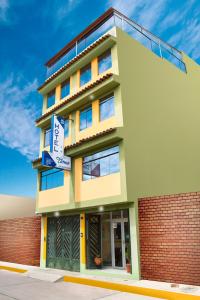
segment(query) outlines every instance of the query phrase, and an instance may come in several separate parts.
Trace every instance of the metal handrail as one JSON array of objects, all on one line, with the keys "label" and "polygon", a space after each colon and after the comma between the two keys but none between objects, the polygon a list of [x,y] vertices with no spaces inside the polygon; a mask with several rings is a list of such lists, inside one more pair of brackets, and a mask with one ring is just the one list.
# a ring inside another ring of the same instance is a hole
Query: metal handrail
[{"label": "metal handrail", "polygon": [[[115,11],[112,16],[107,19],[96,28],[91,31],[91,33],[86,35],[85,38],[81,38],[81,40],[75,42],[75,43],[67,53],[66,53],[57,61],[51,66],[47,68],[47,78],[57,71],[66,64],[73,58],[75,57],[92,43],[95,41],[88,42],[89,38],[92,38],[93,34],[97,34],[98,36],[98,31],[100,31],[98,37],[94,39],[97,40],[101,36],[105,34],[105,32],[101,32],[101,30],[106,23],[111,20],[112,24],[108,24],[108,28],[106,32],[115,26],[121,27],[122,30],[126,32],[130,35],[134,33],[133,30],[131,33],[126,30],[127,25],[131,27],[134,30],[141,35],[140,37],[147,39],[150,45],[149,47],[145,44],[143,45],[162,58],[166,59],[183,71],[186,72],[186,68],[185,64],[182,59],[182,53],[177,49],[167,43],[163,41],[141,26],[135,22],[123,15],[118,13]],[[153,49],[152,44],[153,43],[158,47],[157,51]],[[117,24],[117,18],[121,21],[121,25]],[[166,50],[169,55],[168,58],[164,53]],[[138,41],[142,43],[141,39],[139,37]],[[82,50],[81,48],[81,44],[83,47],[83,43],[85,44]],[[81,51],[79,53],[79,47]],[[136,40],[138,39],[134,37]],[[164,48],[164,50],[161,49]]]}]

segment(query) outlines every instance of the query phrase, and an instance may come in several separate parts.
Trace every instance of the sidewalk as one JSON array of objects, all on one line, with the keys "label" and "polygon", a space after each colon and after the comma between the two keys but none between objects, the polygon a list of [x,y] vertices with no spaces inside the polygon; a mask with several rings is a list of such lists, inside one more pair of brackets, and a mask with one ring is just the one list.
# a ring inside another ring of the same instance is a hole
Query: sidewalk
[{"label": "sidewalk", "polygon": [[[165,299],[176,300],[180,299],[183,300],[191,300],[200,299],[200,287],[198,286],[184,285],[182,284],[177,287],[171,287],[170,283],[142,280],[138,281],[131,279],[114,278],[106,276],[96,275],[92,275],[66,271],[65,270],[47,269],[40,269],[42,268],[4,262],[0,262],[0,269],[5,269],[16,272],[22,272],[24,276],[35,278],[46,281],[49,281],[48,278],[53,276],[58,277],[62,280],[66,282],[76,283],[86,285],[92,286],[118,291],[138,294],[146,296],[161,298]],[[31,274],[35,276],[37,277],[32,277]]]}]

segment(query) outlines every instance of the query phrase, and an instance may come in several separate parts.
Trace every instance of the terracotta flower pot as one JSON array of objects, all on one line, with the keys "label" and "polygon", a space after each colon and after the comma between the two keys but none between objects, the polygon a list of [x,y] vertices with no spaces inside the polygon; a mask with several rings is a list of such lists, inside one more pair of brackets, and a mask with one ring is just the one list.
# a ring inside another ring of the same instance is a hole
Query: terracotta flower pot
[{"label": "terracotta flower pot", "polygon": [[131,264],[129,263],[126,264],[126,269],[127,273],[131,273]]},{"label": "terracotta flower pot", "polygon": [[95,256],[94,261],[96,265],[97,266],[101,266],[102,265],[102,261],[103,261],[101,257],[96,257]]}]

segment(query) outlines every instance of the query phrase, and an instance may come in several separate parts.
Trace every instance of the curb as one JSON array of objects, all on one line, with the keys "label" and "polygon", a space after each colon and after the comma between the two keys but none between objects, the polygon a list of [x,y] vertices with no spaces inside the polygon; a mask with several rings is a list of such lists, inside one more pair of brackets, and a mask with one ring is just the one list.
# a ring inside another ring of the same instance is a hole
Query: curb
[{"label": "curb", "polygon": [[4,266],[0,266],[0,270],[5,270],[13,272],[22,273],[24,273],[28,271],[24,269],[20,269],[11,267]]},{"label": "curb", "polygon": [[193,300],[200,299],[200,297],[198,296],[193,295],[167,291],[163,290],[159,290],[134,286],[127,285],[123,284],[104,281],[90,279],[86,278],[82,278],[69,276],[64,276],[64,281],[74,283],[86,285],[103,288],[113,290],[124,292],[137,294],[145,296],[149,296],[157,298],[160,298],[168,300]]},{"label": "curb", "polygon": [[[195,300],[200,299],[200,297],[196,295],[187,294],[168,291],[141,287],[116,283],[105,281],[91,279],[78,277],[70,276],[64,276],[63,279],[64,282],[69,282],[73,283],[86,285],[96,287],[123,292],[137,294],[145,296],[148,296],[156,298],[161,298],[167,300]],[[0,266],[0,270],[4,270],[12,272],[20,273],[22,274],[27,272],[28,270],[23,269],[4,266]]]}]

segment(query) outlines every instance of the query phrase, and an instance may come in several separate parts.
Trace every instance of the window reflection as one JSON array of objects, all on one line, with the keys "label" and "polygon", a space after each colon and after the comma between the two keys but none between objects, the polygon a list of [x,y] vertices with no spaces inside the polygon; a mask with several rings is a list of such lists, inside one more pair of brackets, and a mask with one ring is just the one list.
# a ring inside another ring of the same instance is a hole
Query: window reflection
[{"label": "window reflection", "polygon": [[48,108],[55,104],[55,90],[51,91],[47,96],[47,108]]},{"label": "window reflection", "polygon": [[44,147],[46,147],[50,145],[50,140],[51,132],[51,128],[49,128],[45,130],[44,133]]},{"label": "window reflection", "polygon": [[80,86],[82,86],[89,82],[91,79],[91,64],[88,64],[88,65],[81,69],[80,74]]},{"label": "window reflection", "polygon": [[87,128],[92,126],[92,108],[91,106],[87,108],[80,112],[80,130],[83,130]]},{"label": "window reflection", "polygon": [[61,99],[69,95],[70,93],[70,83],[69,79],[67,80],[66,81],[62,83],[61,88]]},{"label": "window reflection", "polygon": [[114,115],[114,96],[113,94],[108,96],[107,97],[102,99],[100,102],[100,121],[102,121],[111,117]]},{"label": "window reflection", "polygon": [[67,137],[69,136],[69,119],[66,119],[64,125],[64,136]]},{"label": "window reflection", "polygon": [[114,173],[119,172],[119,146],[116,146],[94,154],[83,158],[83,180],[87,180],[92,179],[99,177],[108,175]]},{"label": "window reflection", "polygon": [[105,53],[98,57],[98,74],[100,74],[104,72],[112,67],[111,51],[109,48],[109,50],[105,52]]},{"label": "window reflection", "polygon": [[41,177],[40,184],[40,189],[41,191],[58,187],[64,185],[64,172],[65,171],[56,169],[52,169],[50,170],[44,171],[40,173]]}]

